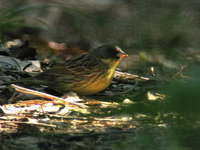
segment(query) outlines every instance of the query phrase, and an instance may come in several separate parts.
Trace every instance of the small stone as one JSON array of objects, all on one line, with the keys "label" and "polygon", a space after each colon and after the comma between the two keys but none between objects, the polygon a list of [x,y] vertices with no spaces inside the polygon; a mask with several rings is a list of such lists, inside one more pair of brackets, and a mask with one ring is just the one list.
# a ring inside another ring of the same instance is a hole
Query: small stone
[{"label": "small stone", "polygon": [[131,100],[127,98],[123,100],[123,103],[128,104],[133,104],[133,100],[132,102]]}]

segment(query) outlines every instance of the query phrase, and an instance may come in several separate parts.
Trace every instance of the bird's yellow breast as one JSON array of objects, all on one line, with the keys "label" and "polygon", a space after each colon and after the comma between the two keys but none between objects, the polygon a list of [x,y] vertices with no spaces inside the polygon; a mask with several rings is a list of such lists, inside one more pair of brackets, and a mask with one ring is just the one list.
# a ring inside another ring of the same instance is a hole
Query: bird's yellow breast
[{"label": "bird's yellow breast", "polygon": [[82,95],[91,95],[99,92],[103,90],[109,86],[113,78],[114,73],[116,68],[119,63],[119,62],[115,61],[117,62],[111,62],[113,63],[109,62],[110,66],[111,65],[107,71],[94,81],[92,82],[88,81],[88,84],[84,84],[87,86],[81,86],[80,84],[80,86],[73,89],[73,91],[78,93]]}]

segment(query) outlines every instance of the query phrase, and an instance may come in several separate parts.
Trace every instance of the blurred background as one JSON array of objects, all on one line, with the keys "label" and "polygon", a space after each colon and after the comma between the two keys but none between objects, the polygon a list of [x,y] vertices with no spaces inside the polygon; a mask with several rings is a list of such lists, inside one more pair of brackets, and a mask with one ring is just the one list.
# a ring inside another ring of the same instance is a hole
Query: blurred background
[{"label": "blurred background", "polygon": [[[130,51],[145,50],[152,50],[163,51],[169,55],[173,54],[174,51],[183,51],[192,48],[198,48],[199,44],[198,37],[200,34],[199,22],[200,18],[199,7],[199,0],[184,1],[178,0],[155,0],[151,1],[147,0],[104,0],[100,1],[96,0],[76,0],[78,1],[70,0],[17,0],[11,1],[1,0],[0,3],[1,14],[0,21],[1,32],[12,32],[8,28],[12,26],[12,30],[15,30],[15,34],[22,32],[37,34],[43,38],[59,42],[75,42],[82,41],[83,47],[88,48],[90,43],[93,47],[93,45],[111,42],[115,42],[122,47]],[[19,30],[21,26],[25,27],[29,26],[34,28],[38,27],[37,32],[30,30],[28,31],[24,29]],[[6,9],[8,12],[8,9],[16,12],[12,14],[15,18],[10,14],[6,14]]]}]

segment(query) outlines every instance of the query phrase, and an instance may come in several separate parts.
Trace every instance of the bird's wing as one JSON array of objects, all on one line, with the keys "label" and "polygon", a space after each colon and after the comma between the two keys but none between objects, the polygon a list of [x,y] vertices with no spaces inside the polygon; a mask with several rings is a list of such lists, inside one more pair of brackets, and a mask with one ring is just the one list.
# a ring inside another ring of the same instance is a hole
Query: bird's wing
[{"label": "bird's wing", "polygon": [[37,78],[41,80],[47,81],[47,85],[53,85],[58,84],[58,86],[67,87],[72,88],[70,87],[79,86],[80,83],[81,85],[81,82],[86,82],[90,79],[96,75],[97,75],[102,72],[103,68],[100,62],[96,59],[87,54],[82,54],[84,55],[81,55],[72,59],[68,60],[65,65],[62,65],[56,66],[40,74]]}]

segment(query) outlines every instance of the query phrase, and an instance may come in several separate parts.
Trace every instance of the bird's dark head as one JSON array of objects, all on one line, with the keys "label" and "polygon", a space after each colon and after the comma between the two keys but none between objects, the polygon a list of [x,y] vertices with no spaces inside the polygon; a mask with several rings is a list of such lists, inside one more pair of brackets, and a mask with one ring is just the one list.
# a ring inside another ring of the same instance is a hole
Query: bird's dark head
[{"label": "bird's dark head", "polygon": [[106,76],[107,80],[111,81],[112,79],[117,66],[118,66],[122,58],[127,57],[125,56],[129,56],[126,53],[121,50],[118,46],[112,45],[104,45],[102,46],[98,47],[92,50],[94,51],[91,51],[91,55],[92,55],[103,64],[105,64],[101,66],[106,66],[106,70],[104,70],[108,73],[107,74]]},{"label": "bird's dark head", "polygon": [[123,58],[129,55],[126,54],[126,53],[121,50],[122,49],[117,46],[113,45],[103,45],[101,46],[96,48],[91,51],[92,55],[93,55],[101,60],[105,63],[108,62],[108,63],[120,61]]}]

